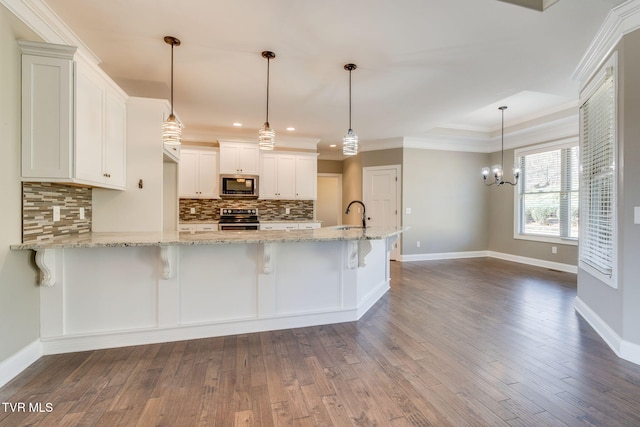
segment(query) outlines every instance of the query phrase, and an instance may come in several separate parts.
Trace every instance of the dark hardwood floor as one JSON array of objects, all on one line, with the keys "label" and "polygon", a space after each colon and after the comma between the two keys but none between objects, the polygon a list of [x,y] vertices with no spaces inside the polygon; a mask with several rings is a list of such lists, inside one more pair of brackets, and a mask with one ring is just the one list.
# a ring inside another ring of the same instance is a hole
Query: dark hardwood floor
[{"label": "dark hardwood floor", "polygon": [[585,425],[608,426],[640,426],[640,366],[619,359],[573,309],[576,290],[575,275],[492,259],[476,259],[402,263],[392,263],[392,288],[359,322],[43,357],[0,391],[1,403],[42,403],[42,412],[12,412],[0,407],[0,426],[280,426],[375,426],[506,426]]}]

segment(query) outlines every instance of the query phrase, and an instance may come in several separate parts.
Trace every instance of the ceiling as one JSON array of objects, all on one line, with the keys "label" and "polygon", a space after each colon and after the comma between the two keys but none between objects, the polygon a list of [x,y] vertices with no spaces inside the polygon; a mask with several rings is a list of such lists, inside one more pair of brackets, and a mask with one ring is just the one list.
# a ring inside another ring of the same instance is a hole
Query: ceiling
[{"label": "ceiling", "polygon": [[[437,128],[490,134],[500,127],[499,105],[506,104],[505,125],[530,120],[577,105],[578,83],[571,76],[611,8],[624,0],[560,0],[542,12],[497,0],[335,0],[313,1],[279,0],[196,0],[181,2],[162,0],[110,1],[44,0],[47,4],[101,60],[101,67],[130,95],[169,99],[170,47],[162,41],[165,35],[177,36],[183,44],[174,50],[175,71],[174,106],[184,126],[184,140],[213,141],[217,138],[257,139],[257,130],[265,121],[267,61],[259,54],[265,49],[277,53],[269,68],[271,77],[269,119],[279,141],[318,141],[319,152],[337,152],[348,126],[348,73],[342,66],[353,62],[359,67],[352,73],[353,127],[363,149],[377,141],[402,137],[427,138]],[[244,125],[234,129],[234,121]]]}]

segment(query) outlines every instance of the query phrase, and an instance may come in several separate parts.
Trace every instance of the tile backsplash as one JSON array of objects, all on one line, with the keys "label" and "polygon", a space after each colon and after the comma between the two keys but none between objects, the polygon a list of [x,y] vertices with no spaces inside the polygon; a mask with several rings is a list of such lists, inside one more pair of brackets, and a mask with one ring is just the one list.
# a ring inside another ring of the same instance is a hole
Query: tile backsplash
[{"label": "tile backsplash", "polygon": [[[58,236],[82,233],[87,233],[91,231],[92,212],[92,189],[88,187],[63,185],[64,184],[24,182],[23,187],[23,205],[22,209],[23,235],[22,239],[24,243],[43,240]],[[60,221],[53,221],[53,207],[60,207]],[[80,208],[84,208],[84,219],[80,218]]]},{"label": "tile backsplash", "polygon": [[[246,200],[212,199],[180,199],[179,204],[179,218],[180,222],[198,221],[217,221],[220,216],[220,208],[258,208],[260,220],[271,221],[276,220],[289,221],[314,220],[314,207],[315,201],[311,200]],[[191,208],[195,208],[195,213],[191,214]],[[290,208],[290,213],[286,214],[286,208]]]}]

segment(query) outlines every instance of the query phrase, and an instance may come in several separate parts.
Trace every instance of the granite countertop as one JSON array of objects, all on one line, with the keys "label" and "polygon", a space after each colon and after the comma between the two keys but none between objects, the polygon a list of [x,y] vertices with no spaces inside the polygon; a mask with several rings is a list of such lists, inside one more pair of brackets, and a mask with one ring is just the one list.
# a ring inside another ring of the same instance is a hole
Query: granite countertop
[{"label": "granite countertop", "polygon": [[372,228],[348,227],[344,229],[337,227],[327,227],[323,228],[285,231],[271,230],[218,231],[196,232],[176,232],[98,233],[88,233],[57,237],[42,241],[11,245],[11,250],[34,250],[64,248],[126,247],[143,246],[178,246],[224,244],[282,243],[289,242],[311,242],[357,240],[379,240],[399,234],[405,230],[404,228]]}]

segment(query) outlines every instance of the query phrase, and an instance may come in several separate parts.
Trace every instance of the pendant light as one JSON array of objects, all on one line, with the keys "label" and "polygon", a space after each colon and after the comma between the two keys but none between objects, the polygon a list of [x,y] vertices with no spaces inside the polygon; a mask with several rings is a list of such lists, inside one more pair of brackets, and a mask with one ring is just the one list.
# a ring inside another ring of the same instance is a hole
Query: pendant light
[{"label": "pendant light", "polygon": [[173,50],[174,46],[180,46],[180,40],[172,36],[165,36],[164,39],[165,43],[171,45],[171,88],[170,86],[171,97],[170,101],[171,105],[171,112],[169,116],[162,124],[163,142],[169,145],[180,145],[181,141],[181,137],[182,125],[177,120],[174,114],[173,107],[173,96],[174,92],[173,75]]},{"label": "pendant light", "polygon": [[266,119],[264,124],[262,128],[258,131],[259,139],[259,149],[264,150],[273,150],[275,145],[275,134],[274,130],[270,128],[269,119],[269,92],[270,64],[270,60],[276,57],[275,53],[268,51],[263,51],[261,54],[263,58],[267,59],[267,80],[266,103]]},{"label": "pendant light", "polygon": [[351,72],[357,68],[356,64],[347,64],[343,66],[345,70],[349,71],[349,128],[347,134],[343,138],[343,155],[356,155],[358,152],[358,136],[353,132],[351,124],[351,91]]},{"label": "pendant light", "polygon": [[[502,106],[498,108],[502,113],[502,125],[501,148],[501,163],[492,166],[491,168],[487,167],[482,168],[482,174],[485,186],[489,186],[494,185],[499,186],[505,184],[509,184],[513,186],[517,185],[518,179],[521,171],[518,166],[514,165],[513,169],[514,181],[512,182],[503,180],[504,148],[504,111],[509,107],[505,106]],[[487,182],[487,179],[490,173],[493,174],[494,180],[493,182]]]}]

